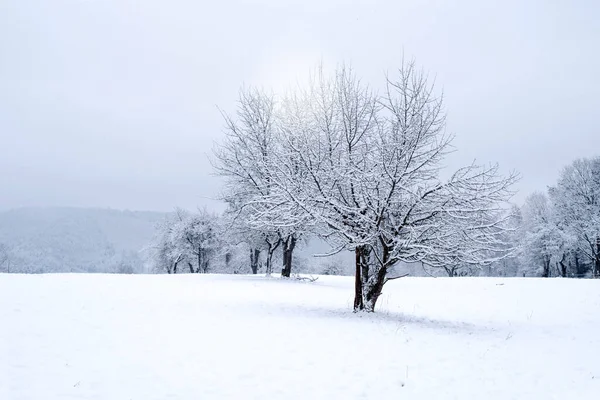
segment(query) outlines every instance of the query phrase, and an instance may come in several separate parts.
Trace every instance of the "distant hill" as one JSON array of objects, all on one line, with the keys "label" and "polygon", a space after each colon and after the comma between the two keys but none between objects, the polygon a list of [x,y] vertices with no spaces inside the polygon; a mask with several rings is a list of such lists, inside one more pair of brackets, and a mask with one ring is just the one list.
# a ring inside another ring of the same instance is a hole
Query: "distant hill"
[{"label": "distant hill", "polygon": [[107,209],[67,208],[21,208],[0,213],[0,242],[7,251],[9,260],[0,266],[0,271],[7,271],[10,262],[12,272],[143,272],[143,265],[141,251],[149,243],[154,231],[155,224],[167,214],[155,212],[124,211]]},{"label": "distant hill", "polygon": [[[0,272],[21,272],[32,273],[55,272],[107,272],[134,273],[149,272],[144,263],[146,253],[142,252],[151,242],[157,222],[166,217],[168,213],[89,208],[49,207],[51,208],[23,208],[0,212]],[[313,254],[325,254],[331,252],[330,246],[314,238],[306,243],[300,243],[294,255],[294,271],[306,273],[349,275],[354,274],[354,254],[346,250],[328,258],[313,257]],[[413,276],[425,275],[421,267],[398,265],[395,274],[409,273]],[[275,270],[279,269],[281,252],[277,251],[275,257]]]}]

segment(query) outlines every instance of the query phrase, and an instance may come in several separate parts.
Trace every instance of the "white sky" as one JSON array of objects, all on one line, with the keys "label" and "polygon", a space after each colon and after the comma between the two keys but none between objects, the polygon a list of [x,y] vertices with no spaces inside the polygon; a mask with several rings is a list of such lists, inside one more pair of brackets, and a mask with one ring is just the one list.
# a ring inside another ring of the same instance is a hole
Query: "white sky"
[{"label": "white sky", "polygon": [[592,0],[498,1],[306,1],[88,0],[0,0],[0,209],[24,206],[86,206],[158,210],[205,205],[212,207],[220,184],[212,175],[207,155],[221,135],[223,125],[217,106],[232,111],[242,83],[277,89],[305,76],[317,64],[351,63],[359,75],[375,86],[381,85],[383,73],[399,66],[403,52],[431,73],[444,90],[448,112],[448,130],[456,134],[456,152],[447,163],[454,168],[473,159],[500,162],[504,170],[517,169],[522,175],[518,200],[553,183],[561,167],[578,157],[600,155],[600,130],[597,117],[600,109],[600,2]]}]

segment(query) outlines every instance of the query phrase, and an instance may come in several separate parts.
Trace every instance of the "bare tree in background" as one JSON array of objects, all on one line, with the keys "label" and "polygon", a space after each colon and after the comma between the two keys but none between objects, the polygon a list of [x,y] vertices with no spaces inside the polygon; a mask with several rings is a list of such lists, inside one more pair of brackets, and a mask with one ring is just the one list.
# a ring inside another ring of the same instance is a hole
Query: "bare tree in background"
[{"label": "bare tree in background", "polygon": [[173,228],[177,221],[174,214],[169,216],[158,222],[155,227],[155,235],[147,249],[153,272],[166,272],[169,274],[177,274],[179,270],[178,268],[185,260],[185,255],[182,250],[172,239]]},{"label": "bare tree in background", "polygon": [[[219,236],[220,232],[218,217],[204,210],[193,213],[178,208],[175,213],[158,224],[154,240],[149,249],[151,261],[154,265],[154,270],[175,274],[182,271],[180,267],[183,263],[187,264],[190,273],[207,273],[216,257],[220,255],[221,243]],[[223,253],[223,260],[227,256]]]},{"label": "bare tree in background", "polygon": [[207,273],[218,247],[218,234],[217,219],[216,215],[210,213],[205,210],[200,210],[194,214],[189,212],[179,209],[176,211],[178,222],[173,226],[171,236],[173,241],[183,254],[187,255],[186,259],[191,273]]}]

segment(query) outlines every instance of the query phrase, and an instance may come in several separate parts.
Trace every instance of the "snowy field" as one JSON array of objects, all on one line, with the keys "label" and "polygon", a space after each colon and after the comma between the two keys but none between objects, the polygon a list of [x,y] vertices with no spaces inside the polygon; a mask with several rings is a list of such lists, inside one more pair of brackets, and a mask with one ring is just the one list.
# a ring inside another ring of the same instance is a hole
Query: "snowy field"
[{"label": "snowy field", "polygon": [[0,400],[99,399],[112,400],[193,399],[600,399],[600,281],[555,279],[427,278],[404,278],[387,284],[376,315],[352,314],[352,277],[321,277],[313,283],[245,276],[188,275],[170,276],[64,275],[0,275]]}]

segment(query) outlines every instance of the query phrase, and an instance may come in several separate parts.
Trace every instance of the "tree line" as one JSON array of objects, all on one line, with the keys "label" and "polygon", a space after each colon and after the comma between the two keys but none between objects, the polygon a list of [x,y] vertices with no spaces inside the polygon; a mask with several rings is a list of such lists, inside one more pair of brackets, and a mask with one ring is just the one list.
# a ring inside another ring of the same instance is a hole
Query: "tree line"
[{"label": "tree line", "polygon": [[517,212],[521,244],[514,243],[518,250],[519,263],[528,267],[530,273],[544,277],[556,276],[569,277],[582,277],[591,276],[600,279],[600,157],[578,159],[563,169],[556,184],[548,188],[546,192],[532,193]]}]

